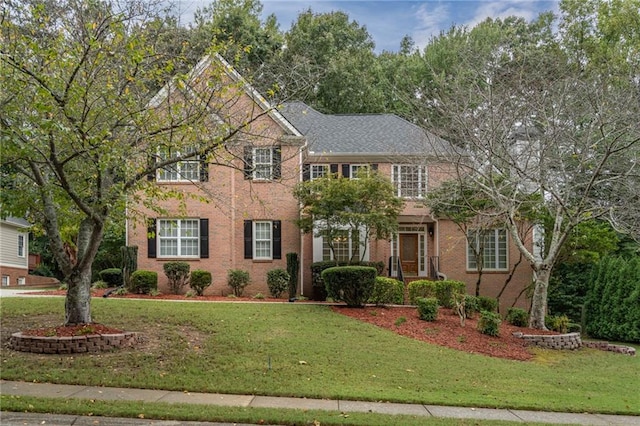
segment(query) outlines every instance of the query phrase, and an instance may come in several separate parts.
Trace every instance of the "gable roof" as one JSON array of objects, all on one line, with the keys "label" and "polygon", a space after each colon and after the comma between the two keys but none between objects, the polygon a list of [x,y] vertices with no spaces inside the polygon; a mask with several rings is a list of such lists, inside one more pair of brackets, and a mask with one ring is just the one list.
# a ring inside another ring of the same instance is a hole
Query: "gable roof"
[{"label": "gable roof", "polygon": [[412,123],[393,114],[350,114],[328,115],[320,112],[300,101],[283,103],[280,111],[283,116],[297,128],[307,139],[309,154],[334,155],[426,156],[432,156],[451,153],[450,143]]},{"label": "gable roof", "polygon": [[[279,111],[275,108],[251,85],[238,73],[232,65],[227,62],[218,52],[211,55],[205,55],[188,74],[187,81],[195,81],[215,61],[220,62],[223,66],[225,73],[234,81],[241,83],[245,93],[277,123],[282,127],[286,134],[294,136],[302,136],[294,126],[285,119]],[[160,90],[147,104],[151,107],[158,107],[169,95],[170,89],[175,90],[176,88],[174,80],[166,84]],[[218,116],[214,118],[221,120]]]},{"label": "gable roof", "polygon": [[32,224],[25,219],[9,216],[8,217],[2,218],[0,221],[1,222],[5,224],[10,225],[17,227],[24,228],[28,228],[32,226]]}]

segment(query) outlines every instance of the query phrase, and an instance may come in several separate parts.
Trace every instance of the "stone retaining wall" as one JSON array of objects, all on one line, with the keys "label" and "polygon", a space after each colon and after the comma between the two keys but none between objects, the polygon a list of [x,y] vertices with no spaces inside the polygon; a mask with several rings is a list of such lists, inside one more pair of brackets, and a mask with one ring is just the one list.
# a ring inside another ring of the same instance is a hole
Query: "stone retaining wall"
[{"label": "stone retaining wall", "polygon": [[621,345],[610,344],[607,342],[595,342],[590,341],[582,343],[587,347],[592,348],[624,354],[627,354],[631,356],[635,356],[636,352],[635,348],[627,346]]},{"label": "stone retaining wall", "polygon": [[102,352],[125,347],[134,346],[138,341],[138,335],[134,332],[127,332],[116,334],[88,335],[81,336],[57,337],[26,336],[19,332],[12,335],[9,341],[9,347],[14,350],[24,352],[51,354],[90,353]]},{"label": "stone retaining wall", "polygon": [[524,339],[529,344],[545,348],[558,350],[565,349],[577,349],[581,347],[582,343],[580,333],[572,333],[556,335],[528,335],[517,331],[514,336]]}]

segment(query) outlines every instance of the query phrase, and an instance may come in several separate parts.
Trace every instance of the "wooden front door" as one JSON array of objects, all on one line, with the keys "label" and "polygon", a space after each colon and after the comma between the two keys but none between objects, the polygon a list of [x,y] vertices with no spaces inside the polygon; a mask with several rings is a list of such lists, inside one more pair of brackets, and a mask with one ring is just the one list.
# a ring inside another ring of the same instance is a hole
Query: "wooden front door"
[{"label": "wooden front door", "polygon": [[418,244],[419,238],[418,234],[400,234],[399,239],[400,257],[403,273],[406,275],[411,275],[418,276]]}]

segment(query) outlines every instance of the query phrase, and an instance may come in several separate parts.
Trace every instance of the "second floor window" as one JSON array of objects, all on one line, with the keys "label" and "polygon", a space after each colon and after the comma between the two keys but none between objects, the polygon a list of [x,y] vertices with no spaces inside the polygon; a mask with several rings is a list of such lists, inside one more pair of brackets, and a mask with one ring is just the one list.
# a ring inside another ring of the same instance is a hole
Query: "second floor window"
[{"label": "second floor window", "polygon": [[[157,180],[160,182],[185,182],[200,181],[201,179],[200,169],[201,165],[201,161],[195,155],[187,160],[177,162],[158,170],[157,175]],[[172,158],[183,158],[194,152],[194,149],[185,149],[181,151],[173,151],[166,149],[158,152],[159,162],[163,162]]]},{"label": "second floor window", "polygon": [[244,155],[244,169],[245,179],[265,181],[277,179],[281,178],[281,151],[280,147],[246,147]]},{"label": "second floor window", "polygon": [[311,165],[310,166],[310,178],[311,180],[318,179],[329,175],[329,166],[325,164],[313,164]]},{"label": "second floor window", "polygon": [[394,165],[392,171],[392,180],[396,188],[398,197],[407,198],[423,198],[426,194],[426,186],[427,180],[426,167],[421,165]]},{"label": "second floor window", "polygon": [[368,176],[370,170],[370,166],[367,164],[351,164],[349,165],[350,169],[349,175],[351,179],[358,179],[359,176],[364,177]]},{"label": "second floor window", "polygon": [[478,270],[478,257],[482,258],[482,270],[507,270],[508,266],[507,253],[507,234],[505,229],[492,229],[490,230],[472,230],[468,231],[468,239],[469,243],[467,261],[467,270]]},{"label": "second floor window", "polygon": [[158,219],[158,239],[159,257],[199,257],[200,237],[200,221],[197,219]]},{"label": "second floor window", "polygon": [[26,238],[24,234],[18,234],[17,247],[17,253],[18,257],[25,257],[25,252]]}]

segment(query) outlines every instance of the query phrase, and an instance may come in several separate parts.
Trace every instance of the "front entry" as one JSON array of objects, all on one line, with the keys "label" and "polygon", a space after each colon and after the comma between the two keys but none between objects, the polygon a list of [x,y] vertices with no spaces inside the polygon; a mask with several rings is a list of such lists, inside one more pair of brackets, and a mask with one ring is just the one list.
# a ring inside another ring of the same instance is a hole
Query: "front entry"
[{"label": "front entry", "polygon": [[399,255],[402,267],[402,270],[405,275],[416,276],[418,275],[418,271],[419,265],[418,261],[419,251],[418,247],[419,239],[419,234],[399,234]]}]

